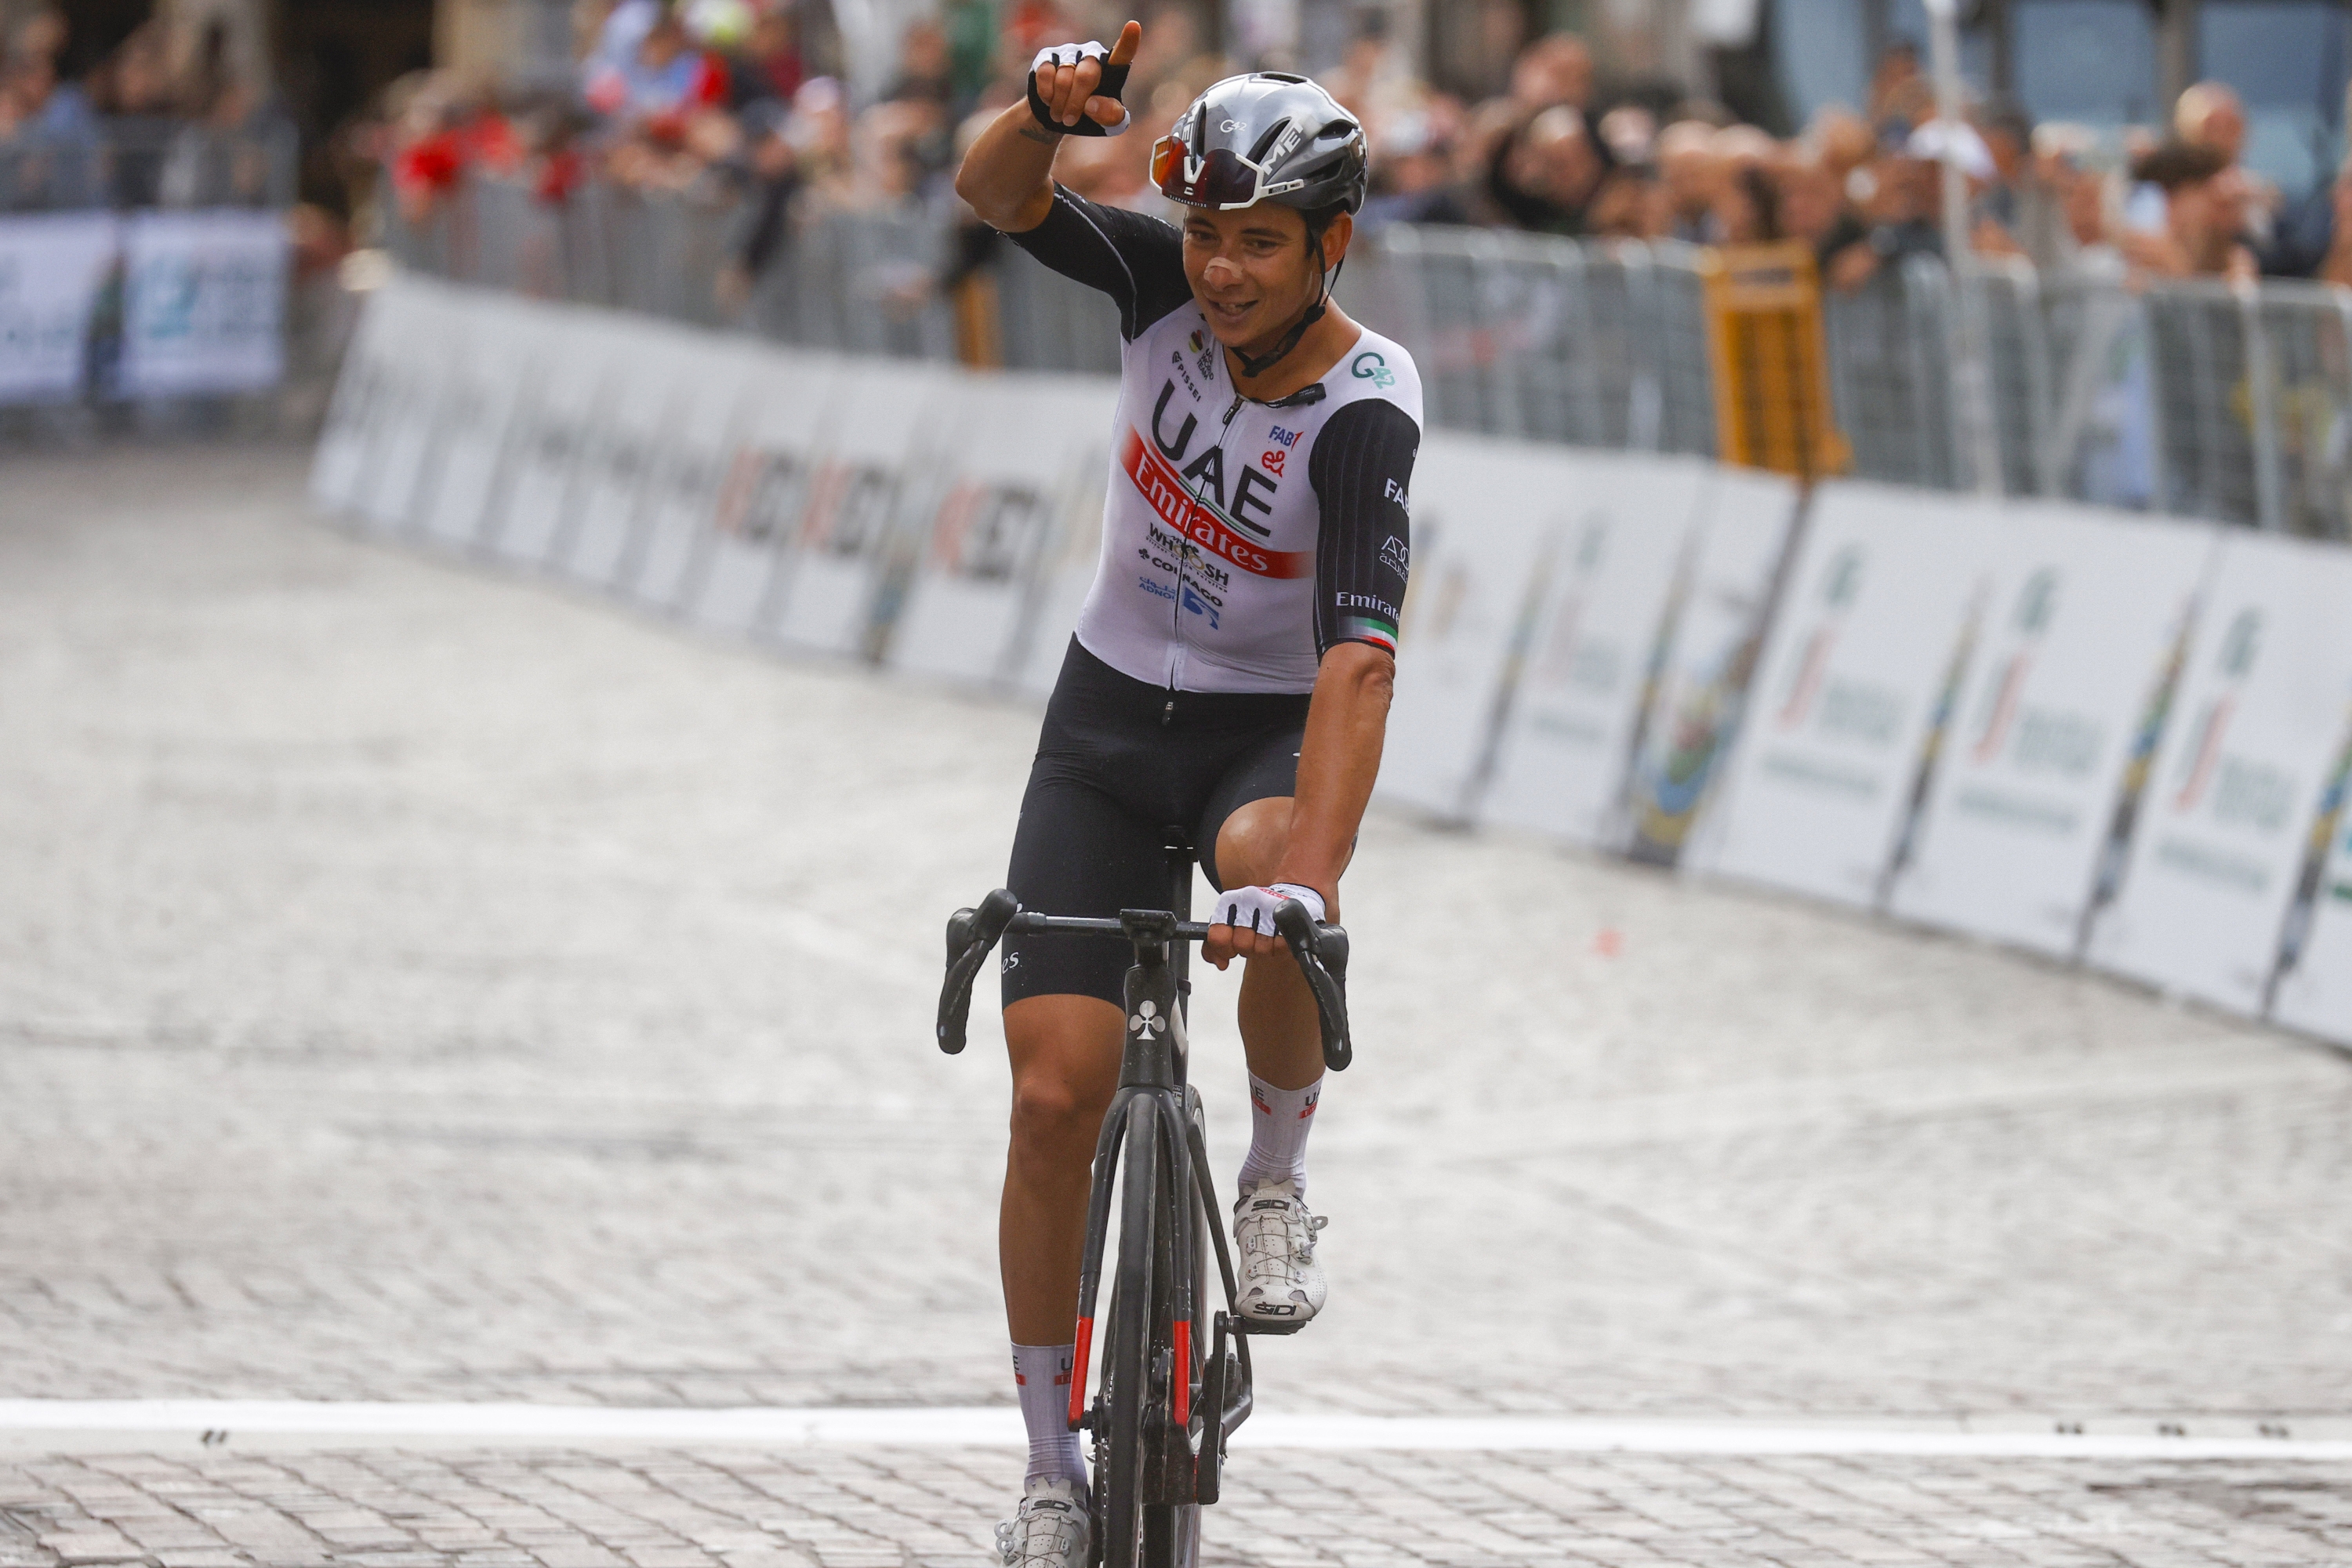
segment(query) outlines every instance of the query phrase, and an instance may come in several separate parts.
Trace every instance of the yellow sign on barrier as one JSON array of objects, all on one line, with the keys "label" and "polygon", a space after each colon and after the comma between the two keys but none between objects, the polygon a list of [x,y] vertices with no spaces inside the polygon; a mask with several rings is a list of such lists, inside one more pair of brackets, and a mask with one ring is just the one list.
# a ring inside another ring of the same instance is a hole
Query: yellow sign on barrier
[{"label": "yellow sign on barrier", "polygon": [[1708,249],[1699,262],[1707,308],[1719,458],[1727,461],[1811,479],[1844,470],[1851,451],[1837,428],[1831,403],[1820,294],[1813,256],[1807,245],[1791,243]]}]

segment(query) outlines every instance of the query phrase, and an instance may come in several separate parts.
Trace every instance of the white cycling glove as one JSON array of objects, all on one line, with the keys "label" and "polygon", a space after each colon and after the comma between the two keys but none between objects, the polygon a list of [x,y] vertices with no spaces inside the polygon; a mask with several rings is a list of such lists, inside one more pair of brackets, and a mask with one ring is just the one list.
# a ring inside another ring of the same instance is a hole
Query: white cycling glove
[{"label": "white cycling glove", "polygon": [[1090,96],[1120,100],[1131,68],[1108,62],[1109,48],[1098,41],[1056,45],[1039,51],[1033,63],[1026,88],[1034,119],[1045,129],[1058,134],[1116,136],[1123,134],[1132,125],[1132,111],[1122,103],[1123,117],[1116,126],[1105,127],[1082,112],[1076,125],[1066,125],[1054,119],[1036,88],[1036,75],[1040,70],[1063,66],[1076,66],[1089,58],[1101,62],[1101,79]]},{"label": "white cycling glove", "polygon": [[1297,884],[1276,883],[1266,887],[1246,887],[1217,894],[1210,923],[1253,930],[1266,934],[1275,933],[1275,911],[1283,901],[1293,898],[1303,904],[1318,926],[1326,920],[1326,905],[1320,894],[1311,888]]}]

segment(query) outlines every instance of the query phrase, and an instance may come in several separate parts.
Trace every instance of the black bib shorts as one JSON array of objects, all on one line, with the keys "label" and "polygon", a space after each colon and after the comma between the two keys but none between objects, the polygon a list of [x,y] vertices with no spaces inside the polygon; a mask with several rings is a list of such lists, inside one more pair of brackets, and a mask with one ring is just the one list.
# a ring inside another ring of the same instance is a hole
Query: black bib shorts
[{"label": "black bib shorts", "polygon": [[[1252,801],[1294,795],[1309,694],[1175,692],[1115,670],[1073,639],[1048,706],[1017,826],[1007,885],[1025,909],[1056,915],[1108,918],[1128,908],[1165,908],[1168,891],[1166,830],[1174,826],[1189,833],[1212,887],[1224,889],[1213,859],[1217,834],[1232,813]],[[1008,936],[1001,959],[1003,1003],[1045,994],[1088,994],[1122,1006],[1124,974],[1134,960],[1126,943],[1104,939]]]}]

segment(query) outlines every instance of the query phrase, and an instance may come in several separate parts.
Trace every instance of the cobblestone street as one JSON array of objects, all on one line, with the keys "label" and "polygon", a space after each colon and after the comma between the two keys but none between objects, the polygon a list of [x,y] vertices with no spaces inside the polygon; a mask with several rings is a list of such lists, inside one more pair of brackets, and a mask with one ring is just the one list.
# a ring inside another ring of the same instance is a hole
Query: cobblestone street
[{"label": "cobblestone street", "polygon": [[[1009,1405],[993,1237],[1008,1085],[987,996],[961,1059],[929,1044],[941,919],[999,881],[1036,722],[1028,709],[701,641],[604,603],[339,534],[308,515],[299,453],[177,451],[7,459],[0,527],[0,1399],[358,1399],[686,1407]],[[1330,1086],[1312,1153],[1333,1305],[1311,1332],[1260,1352],[1261,1407],[1373,1416],[1547,1415],[2135,1433],[2352,1435],[2352,1062],[2336,1053],[2085,974],[1937,936],[1376,811],[1348,884],[1358,1065]],[[1237,1450],[1207,1552],[1219,1563],[2316,1564],[2352,1562],[2352,1470],[2333,1460],[1352,1451]],[[1020,1472],[1013,1448],[110,1441],[0,1433],[0,1566],[142,1561],[163,1568],[980,1563]],[[1228,978],[1201,983],[1195,1059],[1224,1181],[1246,1134]]]}]

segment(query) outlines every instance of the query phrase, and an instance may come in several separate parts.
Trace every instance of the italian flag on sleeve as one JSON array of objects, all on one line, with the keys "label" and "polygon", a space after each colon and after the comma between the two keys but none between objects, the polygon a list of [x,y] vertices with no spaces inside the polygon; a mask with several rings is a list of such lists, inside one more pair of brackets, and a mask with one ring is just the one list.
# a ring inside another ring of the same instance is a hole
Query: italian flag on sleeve
[{"label": "italian flag on sleeve", "polygon": [[1397,627],[1392,621],[1371,616],[1353,615],[1341,617],[1339,625],[1341,639],[1366,642],[1394,655],[1396,651]]}]

